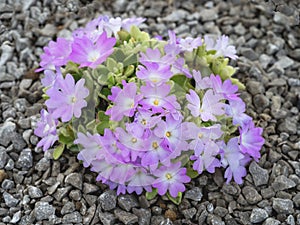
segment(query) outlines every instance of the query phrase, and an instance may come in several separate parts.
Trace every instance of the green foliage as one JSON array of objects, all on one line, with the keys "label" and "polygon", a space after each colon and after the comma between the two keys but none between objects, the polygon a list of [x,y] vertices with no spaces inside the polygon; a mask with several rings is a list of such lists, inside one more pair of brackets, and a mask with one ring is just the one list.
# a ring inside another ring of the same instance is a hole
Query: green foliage
[{"label": "green foliage", "polygon": [[174,204],[179,205],[181,203],[182,199],[182,192],[179,192],[177,197],[175,198],[170,195],[168,191],[166,195],[167,196],[169,200],[171,200]]},{"label": "green foliage", "polygon": [[63,144],[58,145],[54,150],[53,153],[53,159],[55,160],[59,159],[59,158],[62,154],[65,148],[65,145]]},{"label": "green foliage", "polygon": [[155,198],[157,196],[158,192],[156,188],[154,188],[153,187],[152,192],[146,192],[146,198],[147,200],[151,200]]}]

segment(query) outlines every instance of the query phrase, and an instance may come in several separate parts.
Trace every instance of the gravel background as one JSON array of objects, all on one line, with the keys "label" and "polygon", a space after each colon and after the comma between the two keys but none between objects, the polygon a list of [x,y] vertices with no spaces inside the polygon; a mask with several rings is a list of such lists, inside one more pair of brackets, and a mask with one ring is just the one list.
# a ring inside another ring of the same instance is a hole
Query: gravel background
[{"label": "gravel background", "polygon": [[[300,126],[299,121],[300,99],[300,53],[299,0],[280,1],[238,0],[225,1],[173,0],[166,1],[124,0],[108,1],[66,0],[0,0],[0,187],[0,225],[9,224],[148,224],[156,225],[205,224],[219,225],[224,224],[262,224],[266,225],[287,224],[300,224]],[[174,29],[179,36],[211,34],[228,34],[241,57],[233,65],[239,67],[238,77],[246,84],[247,90],[241,94],[248,107],[247,111],[264,130],[266,143],[262,150],[262,160],[250,164],[248,174],[243,185],[225,185],[221,169],[213,175],[205,173],[188,185],[182,203],[177,206],[163,198],[156,198],[150,202],[146,200],[144,195],[125,195],[117,197],[114,191],[107,190],[106,186],[95,182],[95,175],[82,167],[72,155],[66,154],[57,161],[51,160],[51,151],[44,153],[34,147],[39,140],[32,134],[40,110],[43,106],[41,85],[38,75],[32,71],[38,66],[39,55],[49,40],[68,35],[75,29],[99,14],[127,17],[136,15],[146,17],[147,21],[143,28],[151,33],[166,36],[168,29]]]}]

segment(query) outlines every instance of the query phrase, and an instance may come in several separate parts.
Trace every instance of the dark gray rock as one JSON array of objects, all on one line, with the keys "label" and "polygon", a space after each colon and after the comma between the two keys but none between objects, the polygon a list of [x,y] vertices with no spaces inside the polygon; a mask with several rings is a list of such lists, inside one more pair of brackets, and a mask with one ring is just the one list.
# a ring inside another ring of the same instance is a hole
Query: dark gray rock
[{"label": "dark gray rock", "polygon": [[193,200],[194,201],[201,201],[202,197],[203,197],[202,190],[198,187],[193,187],[193,188],[187,191],[186,192],[184,196],[184,198]]},{"label": "dark gray rock", "polygon": [[278,213],[285,214],[289,214],[294,212],[294,208],[292,200],[288,199],[277,198],[273,198],[273,202],[272,206],[274,210]]},{"label": "dark gray rock", "polygon": [[8,179],[4,179],[2,182],[1,187],[5,190],[9,190],[13,188],[15,187],[13,186],[15,186],[13,181]]},{"label": "dark gray rock", "polygon": [[253,99],[253,103],[256,108],[258,112],[262,112],[263,110],[269,106],[270,102],[269,100],[265,95],[261,94],[256,94],[258,95],[255,95]]},{"label": "dark gray rock", "polygon": [[101,206],[103,210],[108,211],[109,211],[115,208],[116,207],[117,199],[116,192],[111,190],[105,192],[99,196],[99,201]]},{"label": "dark gray rock", "polygon": [[71,213],[70,213],[63,216],[62,221],[64,223],[81,223],[82,221],[82,217],[80,213],[76,211]]},{"label": "dark gray rock", "polygon": [[129,212],[132,208],[140,206],[139,205],[139,204],[136,198],[134,197],[136,196],[125,194],[127,195],[122,195],[118,197],[118,205],[123,209]]},{"label": "dark gray rock", "polygon": [[266,210],[259,208],[254,208],[251,213],[250,218],[250,222],[253,223],[258,223],[263,222],[267,217],[268,219],[268,212],[267,214]]},{"label": "dark gray rock", "polygon": [[99,191],[99,187],[96,185],[88,183],[83,183],[83,193],[86,194],[93,193]]},{"label": "dark gray rock", "polygon": [[35,205],[34,211],[34,215],[37,221],[44,220],[46,220],[51,216],[55,214],[55,208],[47,202],[37,202]]},{"label": "dark gray rock", "polygon": [[245,57],[252,61],[254,61],[258,59],[258,55],[257,54],[253,49],[249,48],[241,48],[240,53]]},{"label": "dark gray rock", "polygon": [[114,215],[122,222],[126,225],[128,225],[133,224],[138,222],[138,218],[137,216],[133,214],[119,209],[115,209],[114,211]]},{"label": "dark gray rock", "polygon": [[21,152],[16,164],[17,167],[22,168],[28,169],[32,167],[33,163],[33,158],[31,149],[23,149],[25,150],[21,150],[23,151]]},{"label": "dark gray rock", "polygon": [[63,215],[74,212],[75,210],[75,206],[73,202],[66,202],[68,203],[64,204],[61,210],[61,214]]},{"label": "dark gray rock", "polygon": [[225,221],[224,223],[222,219],[221,218],[221,217],[218,216],[213,214],[209,214],[207,218],[207,223],[210,225],[225,225]]},{"label": "dark gray rock", "polygon": [[38,188],[34,186],[29,186],[28,189],[28,193],[31,198],[41,198],[43,196],[43,192]]},{"label": "dark gray rock", "polygon": [[99,218],[103,225],[114,225],[116,220],[116,218],[114,214],[106,212],[99,212]]},{"label": "dark gray rock", "polygon": [[148,209],[142,209],[144,208],[139,209],[133,208],[133,212],[137,217],[138,215],[138,224],[141,225],[148,225],[150,224],[151,216],[151,211]]},{"label": "dark gray rock", "polygon": [[259,186],[268,184],[269,176],[268,172],[267,170],[262,168],[254,161],[252,161],[249,167],[249,171],[252,176],[255,186]]},{"label": "dark gray rock", "polygon": [[50,160],[48,158],[44,157],[40,159],[35,166],[35,169],[38,171],[45,171],[50,168]]},{"label": "dark gray rock", "polygon": [[4,168],[7,163],[7,162],[9,158],[9,157],[5,151],[5,149],[2,149],[0,145],[0,169]]},{"label": "dark gray rock", "polygon": [[250,186],[245,186],[242,190],[242,192],[246,200],[249,204],[255,204],[262,200],[262,199],[261,195],[257,192],[257,190]]},{"label": "dark gray rock", "polygon": [[264,225],[278,225],[282,223],[280,221],[273,218],[267,218],[263,224]]},{"label": "dark gray rock", "polygon": [[186,219],[192,219],[195,215],[197,212],[196,208],[193,207],[193,208],[186,209],[182,211],[182,213]]},{"label": "dark gray rock", "polygon": [[246,85],[249,92],[254,96],[257,94],[261,94],[264,93],[264,88],[261,83],[253,80],[249,80],[251,81],[248,81],[247,85]]},{"label": "dark gray rock", "polygon": [[0,125],[0,145],[7,147],[8,145],[11,141],[13,135],[16,129],[16,124],[8,120],[7,119],[1,127]]},{"label": "dark gray rock", "polygon": [[296,186],[296,183],[292,180],[283,175],[279,175],[281,176],[277,176],[272,184],[272,186],[275,192],[285,190],[292,188]]},{"label": "dark gray rock", "polygon": [[82,180],[82,175],[78,173],[72,173],[68,175],[67,175],[65,179],[65,183],[70,184],[74,187],[78,189],[82,190],[83,181]]},{"label": "dark gray rock", "polygon": [[3,197],[5,204],[9,207],[15,207],[19,202],[19,200],[14,197],[10,194],[6,192],[3,193]]}]

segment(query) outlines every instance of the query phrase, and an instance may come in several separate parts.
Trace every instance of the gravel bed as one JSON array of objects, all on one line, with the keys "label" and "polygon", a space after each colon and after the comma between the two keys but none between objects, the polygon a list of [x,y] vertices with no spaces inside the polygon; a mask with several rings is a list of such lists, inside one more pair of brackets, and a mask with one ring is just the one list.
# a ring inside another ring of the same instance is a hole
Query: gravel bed
[{"label": "gravel bed", "polygon": [[[278,0],[266,1],[250,0],[206,1],[188,0],[184,1],[122,0],[109,1],[105,0],[0,0],[0,201],[0,225],[11,224],[102,224],[106,225],[123,224],[180,225],[205,224],[218,225],[227,224],[300,225],[300,125],[299,121],[300,99],[300,53],[299,0]],[[148,202],[144,195],[126,195],[116,196],[115,191],[108,190],[106,186],[95,182],[96,175],[83,168],[74,155],[67,153],[57,161],[52,160],[51,151],[45,153],[35,147],[39,139],[33,133],[40,109],[43,107],[42,88],[38,75],[33,72],[36,67],[43,47],[52,39],[69,36],[73,30],[100,14],[123,17],[138,16],[146,17],[148,21],[141,27],[154,35],[167,36],[168,29],[174,29],[179,36],[193,36],[207,34],[215,35],[226,34],[237,47],[240,58],[232,64],[240,69],[236,76],[246,84],[246,90],[240,94],[247,104],[247,111],[264,130],[265,143],[260,161],[251,163],[243,185],[225,184],[221,169],[214,174],[204,173],[188,185],[181,204],[178,206],[164,198],[158,197]]]}]

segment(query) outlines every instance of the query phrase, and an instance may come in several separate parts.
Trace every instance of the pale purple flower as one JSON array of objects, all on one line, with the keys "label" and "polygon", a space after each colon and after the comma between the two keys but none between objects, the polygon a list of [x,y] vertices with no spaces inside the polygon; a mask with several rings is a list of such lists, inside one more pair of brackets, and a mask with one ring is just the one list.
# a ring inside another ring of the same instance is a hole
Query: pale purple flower
[{"label": "pale purple flower", "polygon": [[107,34],[108,37],[111,37],[113,33],[116,38],[118,36],[118,32],[121,30],[122,22],[121,18],[119,17],[115,18],[111,18],[110,17],[109,22],[108,22],[104,24],[105,30]]},{"label": "pale purple flower", "polygon": [[229,101],[229,105],[227,104],[226,103],[225,109],[226,115],[231,116],[233,121],[232,123],[235,125],[239,125],[239,126],[243,127],[251,121],[252,119],[251,117],[244,113],[245,111],[245,104],[242,99],[238,98],[238,99]]},{"label": "pale purple flower", "polygon": [[162,147],[161,143],[163,139],[158,137],[152,133],[152,134],[147,141],[149,142],[149,148],[145,153],[141,159],[141,165],[145,167],[150,165],[151,169],[156,169],[158,165],[159,162],[163,162],[165,160],[170,156],[172,152],[169,150]]},{"label": "pale purple flower", "polygon": [[152,186],[151,186],[155,179],[154,178],[154,177],[149,174],[146,170],[142,168],[139,168],[135,170],[135,174],[130,178],[127,188],[128,193],[131,193],[136,192],[139,196],[142,192],[144,188],[147,192],[151,192],[152,190]]},{"label": "pale purple flower", "polygon": [[42,147],[43,145],[43,151],[45,151],[49,149],[57,140],[58,142],[58,136],[56,127],[58,123],[58,121],[52,117],[53,116],[44,109],[42,109],[40,113],[41,114],[41,118],[37,125],[36,129],[34,130],[34,134],[37,136],[43,138],[38,142],[37,147]]},{"label": "pale purple flower", "polygon": [[193,75],[192,77],[194,78],[196,86],[196,90],[204,90],[208,88],[212,88],[212,82],[210,78],[208,77],[206,77],[202,78],[201,73],[200,71],[194,70],[193,71]]},{"label": "pale purple flower", "polygon": [[215,121],[217,120],[215,116],[224,114],[224,108],[225,104],[219,101],[222,100],[222,96],[218,94],[214,94],[212,90],[210,89],[208,90],[207,90],[202,100],[202,104],[200,103],[200,99],[198,95],[195,91],[191,90],[190,89],[190,94],[186,94],[186,97],[189,103],[187,106],[188,108],[191,112],[194,117],[196,117],[200,116],[203,121],[207,121],[210,120]]},{"label": "pale purple flower", "polygon": [[182,118],[175,120],[172,116],[168,115],[166,117],[166,121],[163,121],[159,122],[154,130],[154,133],[157,137],[162,138],[166,141],[167,146],[166,150],[174,151],[179,144],[180,143],[184,141],[183,138],[185,137],[182,133]]},{"label": "pale purple flower", "polygon": [[147,63],[146,67],[139,65],[138,67],[138,71],[136,72],[136,76],[140,79],[153,85],[160,85],[165,82],[169,80],[172,76],[173,75],[171,71],[170,70],[170,66],[168,66],[160,67],[159,64],[155,63]]},{"label": "pale purple flower", "polygon": [[215,93],[223,95],[225,99],[230,100],[235,100],[239,99],[238,95],[236,92],[238,91],[238,87],[237,85],[233,85],[230,79],[226,79],[223,83],[219,75],[214,76],[216,75],[211,74],[210,79],[212,84],[213,90],[214,88]]},{"label": "pale purple flower", "polygon": [[54,118],[61,118],[62,122],[70,121],[73,115],[77,118],[81,117],[81,112],[82,108],[86,107],[87,103],[84,99],[89,95],[89,91],[84,85],[85,81],[82,77],[75,85],[75,81],[72,75],[67,74],[65,78],[60,80],[58,85],[54,86],[45,92],[51,98],[46,101],[47,108],[53,110],[52,114]]},{"label": "pale purple flower", "polygon": [[224,176],[227,180],[226,182],[229,183],[232,179],[232,177],[237,184],[242,184],[243,182],[242,177],[246,176],[247,172],[245,168],[245,166],[248,161],[247,157],[246,157],[240,152],[240,148],[238,142],[238,138],[236,137],[230,139],[227,144],[227,146],[224,142],[221,147],[222,151],[221,152],[221,162],[222,164],[226,169]]},{"label": "pale purple flower", "polygon": [[80,64],[80,67],[85,67],[85,66],[93,68],[95,68],[106,60],[108,56],[112,54],[114,50],[113,48],[116,42],[116,38],[108,38],[106,32],[103,32],[99,37],[95,43],[90,39],[88,37],[84,36],[80,38],[75,38],[74,42],[72,44],[72,51],[68,59],[76,63]]},{"label": "pale purple flower", "polygon": [[126,131],[122,128],[121,127],[117,127],[115,130],[115,134],[119,141],[117,144],[117,147],[123,151],[128,152],[130,153],[131,161],[134,162],[137,158],[139,156],[145,151],[149,148],[149,143],[145,140],[139,137],[134,135],[130,130],[126,130]]},{"label": "pale purple flower", "polygon": [[181,49],[181,51],[184,51],[191,52],[195,49],[202,45],[202,42],[201,37],[196,38],[188,37],[184,39],[180,39],[179,41],[179,45]]},{"label": "pale purple flower", "polygon": [[43,48],[44,52],[40,57],[41,57],[40,68],[36,70],[38,72],[46,69],[55,70],[55,66],[63,66],[67,64],[68,58],[71,52],[71,41],[64,38],[57,38],[56,42],[54,41],[50,41],[48,46]]},{"label": "pale purple flower", "polygon": [[263,129],[258,127],[255,127],[253,121],[249,121],[249,122],[239,129],[240,133],[240,147],[242,152],[248,154],[256,160],[260,159],[260,151],[264,143],[264,139],[262,136]]},{"label": "pale purple flower", "polygon": [[[102,143],[101,142],[101,138],[99,134],[96,134],[92,135],[89,133],[86,135],[80,132],[77,134],[77,138],[74,142],[74,144],[79,144],[84,148],[78,153],[77,158],[77,159],[83,161],[83,166],[86,167],[90,166],[92,162],[92,161],[100,159],[101,149],[102,147],[101,148]],[[103,157],[103,156],[101,157],[102,159]]]},{"label": "pale purple flower", "polygon": [[128,163],[126,164],[115,165],[115,166],[112,173],[110,174],[109,179],[110,180],[118,184],[125,185],[128,181],[129,183],[130,179],[134,176],[135,172],[135,168],[137,167],[129,163]]},{"label": "pale purple flower", "polygon": [[136,84],[132,82],[128,83],[127,84],[124,80],[123,83],[123,89],[116,87],[112,89],[112,95],[107,97],[110,100],[114,103],[112,107],[107,110],[105,114],[110,115],[112,120],[119,121],[125,116],[132,117],[139,102],[142,98],[143,97],[141,94],[137,94],[137,88]]},{"label": "pale purple flower", "polygon": [[145,53],[142,52],[140,55],[140,60],[139,58],[140,63],[148,67],[148,64],[156,63],[157,64],[161,67],[169,67],[176,59],[176,57],[169,54],[163,56],[158,48],[153,49],[149,48],[147,48]]},{"label": "pale purple flower", "polygon": [[231,58],[231,59],[235,60],[239,57],[236,54],[236,50],[234,46],[230,45],[229,44],[229,40],[228,36],[223,35],[217,39],[215,44],[213,39],[212,39],[207,36],[204,37],[207,51],[214,50],[216,51],[215,56],[216,57],[222,56]]},{"label": "pale purple flower", "polygon": [[191,178],[190,177],[186,175],[186,168],[181,168],[181,163],[179,162],[168,167],[162,166],[157,170],[156,170],[152,173],[157,177],[158,177],[154,182],[152,186],[157,189],[159,194],[162,195],[166,194],[168,190],[170,194],[173,198],[177,197],[179,192],[181,192],[185,191],[185,187],[184,183],[186,183],[190,182]]},{"label": "pale purple flower", "polygon": [[41,82],[44,87],[50,88],[55,85],[55,84],[59,82],[59,80],[63,79],[62,72],[61,74],[60,68],[57,67],[56,69],[56,73],[52,70],[44,70],[44,76],[45,74],[44,78],[41,79]]},{"label": "pale purple flower", "polygon": [[215,157],[219,154],[219,146],[214,142],[210,140],[204,144],[203,149],[202,147],[198,148],[200,147],[195,148],[194,153],[195,154],[190,157],[191,160],[196,160],[193,164],[193,169],[197,171],[200,175],[204,170],[204,169],[208,171],[210,173],[214,173],[216,167],[220,167],[221,165],[220,161]]},{"label": "pale purple flower", "polygon": [[122,28],[127,31],[130,32],[131,27],[134,26],[138,26],[143,23],[146,19],[144,18],[139,17],[137,18],[127,18],[122,21]]},{"label": "pale purple flower", "polygon": [[176,36],[175,32],[170,30],[168,31],[169,37],[168,43],[164,46],[165,53],[168,55],[172,55],[171,56],[175,57],[179,54],[181,50],[179,44],[179,40],[181,39],[177,39]]},{"label": "pale purple flower", "polygon": [[105,150],[106,160],[107,162],[115,164],[120,164],[125,163],[130,161],[130,152],[127,150],[122,150],[119,148],[120,144],[119,141],[112,131],[110,129],[106,128],[104,131],[104,135],[102,137],[101,135],[101,140],[103,148],[104,152]]},{"label": "pale purple flower", "polygon": [[175,95],[168,95],[170,91],[170,86],[166,84],[163,84],[159,86],[154,86],[154,88],[151,84],[147,83],[146,82],[146,86],[143,86],[140,88],[141,92],[145,98],[140,102],[144,109],[151,109],[153,113],[153,114],[158,113],[164,113],[165,111],[166,110],[172,112],[176,111],[176,110],[180,109],[180,107],[179,103],[178,103]]},{"label": "pale purple flower", "polygon": [[171,73],[172,71],[173,75],[178,74],[184,74],[186,77],[191,78],[192,78],[192,76],[187,66],[186,64],[185,66],[185,62],[184,58],[180,57],[181,58],[176,59],[171,68]]}]

